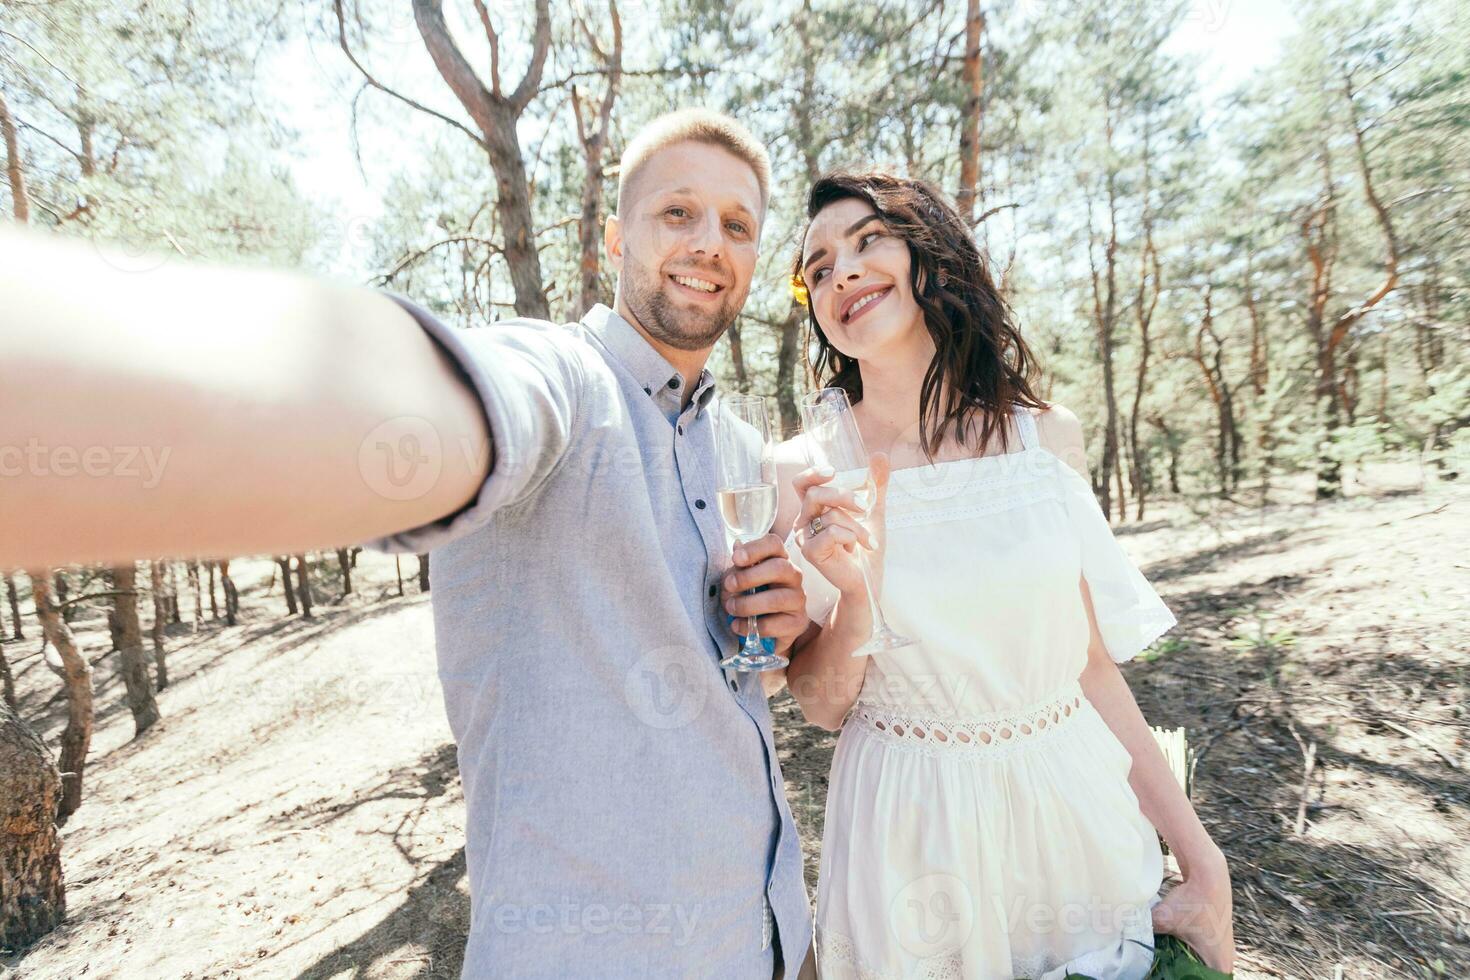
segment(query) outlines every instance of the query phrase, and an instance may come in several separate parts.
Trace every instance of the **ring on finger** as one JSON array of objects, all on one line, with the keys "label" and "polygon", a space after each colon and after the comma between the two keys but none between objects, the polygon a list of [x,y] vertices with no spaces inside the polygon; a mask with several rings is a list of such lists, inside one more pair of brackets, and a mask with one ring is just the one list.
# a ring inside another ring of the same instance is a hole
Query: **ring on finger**
[{"label": "ring on finger", "polygon": [[820,515],[813,518],[809,525],[809,529],[812,536],[820,534],[825,525]]}]

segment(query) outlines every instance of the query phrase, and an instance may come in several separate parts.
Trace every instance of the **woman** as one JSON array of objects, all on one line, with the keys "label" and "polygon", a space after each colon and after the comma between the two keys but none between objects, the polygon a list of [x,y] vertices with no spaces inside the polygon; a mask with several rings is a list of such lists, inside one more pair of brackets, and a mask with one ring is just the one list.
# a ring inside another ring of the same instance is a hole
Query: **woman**
[{"label": "woman", "polygon": [[[1115,541],[1089,487],[1080,423],[1065,407],[1043,403],[1030,387],[1035,365],[958,213],[927,183],[870,173],[827,175],[812,188],[793,286],[805,294],[816,346],[816,385],[845,388],[872,461],[876,503],[864,522],[851,494],[826,485],[832,474],[806,470],[800,436],[782,445],[782,528],[793,527],[815,627],[795,647],[786,679],[808,720],[841,733],[831,768],[817,903],[818,968],[828,978],[1142,978],[1149,970],[1155,931],[1176,933],[1218,970],[1232,967],[1231,894],[1227,866],[1172,774],[1118,668],[1176,622]],[[889,623],[916,646],[854,658],[873,627],[856,554],[865,545]],[[1157,833],[1166,837],[1185,879],[1161,900],[1162,862]]]}]

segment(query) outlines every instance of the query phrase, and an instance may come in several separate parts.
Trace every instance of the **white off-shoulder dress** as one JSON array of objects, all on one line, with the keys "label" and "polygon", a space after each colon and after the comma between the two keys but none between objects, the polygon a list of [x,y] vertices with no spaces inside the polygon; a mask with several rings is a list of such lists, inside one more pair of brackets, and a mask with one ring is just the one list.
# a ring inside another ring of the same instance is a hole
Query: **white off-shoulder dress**
[{"label": "white off-shoulder dress", "polygon": [[[1132,758],[1079,688],[1090,635],[1078,579],[1086,577],[1104,643],[1115,662],[1129,660],[1177,622],[1116,541],[1085,479],[1039,443],[1033,414],[1016,410],[1020,451],[893,471],[889,486],[881,600],[890,625],[918,645],[869,657],[860,696],[841,730],[830,773],[816,910],[818,970],[823,979],[1040,978],[1058,980],[1071,971],[1104,980],[1141,979],[1152,961],[1151,907],[1158,902],[1164,867],[1158,839],[1128,782]],[[822,622],[838,595],[789,538],[787,548],[802,569],[812,618]]]}]

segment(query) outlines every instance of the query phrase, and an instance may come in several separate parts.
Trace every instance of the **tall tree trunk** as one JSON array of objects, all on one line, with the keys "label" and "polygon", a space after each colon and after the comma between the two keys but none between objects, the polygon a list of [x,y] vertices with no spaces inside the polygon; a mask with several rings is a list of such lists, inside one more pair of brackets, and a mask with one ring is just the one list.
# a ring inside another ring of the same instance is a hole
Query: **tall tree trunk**
[{"label": "tall tree trunk", "polygon": [[14,711],[17,707],[17,702],[13,675],[4,650],[3,633],[0,633],[0,698]]},{"label": "tall tree trunk", "polygon": [[604,159],[622,68],[622,27],[615,0],[610,0],[610,18],[613,38],[610,54],[604,52],[595,34],[585,20],[578,16],[577,20],[591,50],[602,65],[606,75],[606,85],[594,122],[586,117],[593,111],[590,103],[584,110],[582,97],[574,85],[571,91],[571,99],[578,136],[584,151],[584,175],[579,222],[580,275],[581,285],[580,310],[584,312],[601,300],[600,261],[602,246],[601,206],[604,177]]},{"label": "tall tree trunk", "polygon": [[1152,348],[1151,325],[1161,291],[1161,266],[1153,235],[1153,214],[1151,206],[1151,129],[1146,126],[1143,141],[1143,212],[1144,244],[1139,266],[1139,282],[1135,307],[1139,332],[1139,350],[1133,399],[1128,420],[1128,442],[1131,454],[1130,476],[1135,505],[1135,519],[1142,520],[1145,514],[1146,496],[1150,486],[1147,452],[1139,431],[1143,397],[1147,387],[1147,378]]},{"label": "tall tree trunk", "polygon": [[343,596],[352,595],[351,561],[346,548],[338,548],[336,552],[343,581]]},{"label": "tall tree trunk", "polygon": [[0,92],[0,136],[3,140],[6,152],[7,168],[7,178],[12,200],[13,217],[16,222],[23,225],[29,222],[29,198],[16,128],[3,92]]},{"label": "tall tree trunk", "polygon": [[1257,448],[1260,456],[1260,480],[1259,484],[1260,506],[1265,507],[1269,503],[1271,474],[1273,459],[1274,400],[1267,398],[1269,375],[1269,335],[1257,304],[1254,286],[1253,251],[1248,247],[1246,253],[1246,277],[1243,290],[1245,303],[1251,326],[1249,381],[1254,399],[1254,412]]},{"label": "tall tree trunk", "polygon": [[62,569],[55,569],[52,578],[58,607],[61,613],[63,620],[69,624],[75,616],[76,608],[70,603],[69,588],[69,583]]},{"label": "tall tree trunk", "polygon": [[750,384],[747,367],[744,355],[740,321],[738,316],[727,329],[726,335],[728,340],[733,369],[735,374],[737,391],[742,394],[747,394],[750,390]]},{"label": "tall tree trunk", "polygon": [[192,559],[188,563],[187,578],[193,594],[195,612],[193,626],[193,632],[198,633],[202,626],[203,620],[203,603],[200,573],[200,564],[198,560]]},{"label": "tall tree trunk", "polygon": [[206,560],[205,565],[207,572],[207,583],[210,613],[211,621],[218,620],[219,614],[216,596],[215,562]]},{"label": "tall tree trunk", "polygon": [[395,563],[395,568],[397,583],[397,595],[402,598],[404,594],[403,576],[401,565],[401,556],[396,553],[394,557]]},{"label": "tall tree trunk", "polygon": [[144,650],[137,603],[136,584],[136,569],[134,563],[129,562],[112,568],[109,575],[114,593],[114,613],[119,629],[120,673],[125,685],[127,701],[135,723],[135,737],[140,736],[158,720],[159,716],[152,679]]},{"label": "tall tree trunk", "polygon": [[182,624],[181,615],[178,597],[179,592],[177,571],[179,563],[172,561],[167,561],[168,583],[167,587],[170,618],[170,622],[174,624]]},{"label": "tall tree trunk", "polygon": [[[1118,214],[1116,165],[1111,160],[1114,138],[1114,123],[1111,104],[1105,116],[1106,143],[1110,157],[1105,181],[1109,222],[1106,241],[1103,247],[1103,269],[1099,271],[1094,251],[1091,199],[1088,203],[1089,254],[1096,338],[1103,377],[1105,413],[1103,449],[1100,466],[1094,477],[1094,488],[1104,514],[1111,520],[1113,513],[1110,487],[1119,458],[1118,410],[1114,372],[1114,329],[1116,321],[1117,293]],[[1121,517],[1127,506],[1120,492],[1117,511]]]},{"label": "tall tree trunk", "polygon": [[985,20],[979,0],[968,0],[965,30],[966,44],[962,67],[962,79],[965,98],[961,112],[960,161],[960,180],[956,201],[959,211],[970,228],[975,224],[975,206],[981,174],[981,155],[980,138],[983,108],[983,62],[982,43]]},{"label": "tall tree trunk", "polygon": [[503,254],[512,280],[517,315],[547,319],[551,311],[544,291],[531,210],[531,194],[517,133],[517,122],[537,92],[550,43],[551,27],[548,0],[535,0],[535,23],[531,54],[526,73],[510,96],[502,93],[499,76],[499,40],[483,4],[476,6],[491,54],[490,88],[484,84],[452,38],[443,15],[442,0],[413,0],[415,21],[439,73],[474,122],[496,179],[497,206],[504,234]]},{"label": "tall tree trunk", "polygon": [[296,554],[298,597],[303,618],[313,618],[312,607],[312,594],[310,582],[310,571],[306,553]]},{"label": "tall tree trunk", "polygon": [[418,575],[420,592],[430,592],[430,568],[429,553],[425,552],[417,555],[418,561]]},{"label": "tall tree trunk", "polygon": [[19,606],[18,592],[12,572],[7,571],[4,576],[8,604],[11,612],[13,632],[11,637],[16,640],[24,640],[24,634]]},{"label": "tall tree trunk", "polygon": [[36,612],[45,638],[56,650],[62,665],[62,672],[68,707],[68,723],[62,734],[59,764],[62,783],[61,799],[56,811],[56,822],[61,825],[80,806],[85,767],[93,725],[93,692],[91,667],[78,650],[70,629],[58,612],[45,571],[41,570],[30,575]]},{"label": "tall tree trunk", "polygon": [[222,560],[219,564],[223,591],[225,599],[226,619],[227,625],[236,626],[239,608],[239,598],[238,589],[233,581],[230,572],[228,560]]},{"label": "tall tree trunk", "polygon": [[800,416],[797,393],[797,366],[801,356],[800,344],[801,326],[806,316],[806,306],[793,302],[781,325],[778,355],[777,400],[782,429],[782,438],[792,438],[800,428]]},{"label": "tall tree trunk", "polygon": [[297,606],[290,565],[290,556],[275,556],[275,561],[280,570],[284,594],[287,606],[288,615],[293,616],[297,614]]},{"label": "tall tree trunk", "polygon": [[0,949],[25,949],[60,924],[65,916],[65,891],[56,818],[61,778],[43,741],[7,705],[0,705]]},{"label": "tall tree trunk", "polygon": [[153,647],[157,686],[157,690],[162,691],[168,687],[168,680],[165,644],[165,627],[168,613],[163,584],[163,571],[159,560],[149,561],[153,614],[150,632]]}]

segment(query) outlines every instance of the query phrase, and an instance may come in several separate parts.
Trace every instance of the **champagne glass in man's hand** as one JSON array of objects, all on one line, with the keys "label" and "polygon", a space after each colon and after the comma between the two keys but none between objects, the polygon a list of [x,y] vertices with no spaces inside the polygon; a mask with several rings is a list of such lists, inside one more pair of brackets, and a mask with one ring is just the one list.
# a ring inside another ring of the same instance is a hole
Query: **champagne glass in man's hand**
[{"label": "champagne glass in man's hand", "polygon": [[[875,503],[876,490],[869,467],[869,456],[865,448],[846,392],[839,388],[823,388],[802,400],[803,442],[809,464],[814,468],[831,470],[833,475],[830,486],[850,494],[857,510],[869,512]],[[859,565],[869,600],[874,632],[866,643],[853,652],[854,657],[912,646],[914,641],[895,632],[888,625],[881,610],[866,549],[858,548]],[[821,535],[825,520],[837,520],[840,512],[830,511],[813,519],[805,530],[808,535]],[[871,545],[871,532],[859,524]]]},{"label": "champagne glass in man's hand", "polygon": [[[754,541],[768,534],[774,522],[778,499],[773,445],[765,398],[741,395],[724,397],[722,407],[715,414],[717,497],[720,515],[738,544]],[[750,616],[748,632],[739,651],[721,662],[721,666],[750,671],[779,669],[790,663],[785,656],[764,650],[755,616]]]}]

